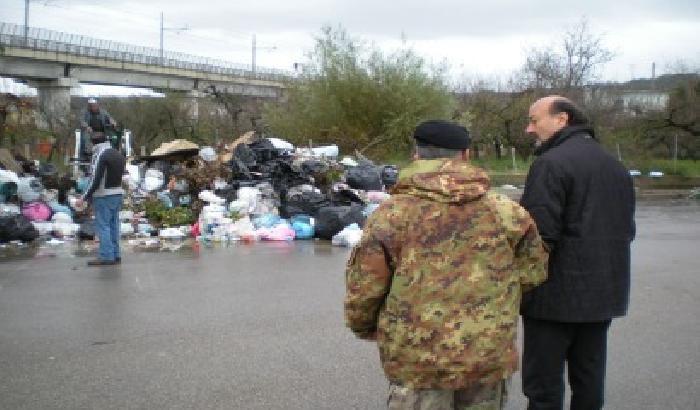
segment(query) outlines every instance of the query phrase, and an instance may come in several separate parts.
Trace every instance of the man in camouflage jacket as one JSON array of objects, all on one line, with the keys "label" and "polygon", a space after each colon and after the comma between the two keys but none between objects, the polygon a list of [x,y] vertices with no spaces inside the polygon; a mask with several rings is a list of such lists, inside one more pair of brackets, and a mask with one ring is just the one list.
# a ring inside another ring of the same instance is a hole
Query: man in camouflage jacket
[{"label": "man in camouflage jacket", "polygon": [[505,382],[518,367],[516,339],[521,292],[546,280],[546,253],[535,224],[526,211],[513,201],[489,190],[489,179],[486,173],[468,162],[469,135],[466,129],[455,124],[441,121],[428,121],[416,127],[416,160],[401,172],[391,198],[368,218],[361,242],[352,252],[346,271],[345,319],[347,325],[359,338],[377,341],[384,372],[391,383],[389,409],[503,408]]}]

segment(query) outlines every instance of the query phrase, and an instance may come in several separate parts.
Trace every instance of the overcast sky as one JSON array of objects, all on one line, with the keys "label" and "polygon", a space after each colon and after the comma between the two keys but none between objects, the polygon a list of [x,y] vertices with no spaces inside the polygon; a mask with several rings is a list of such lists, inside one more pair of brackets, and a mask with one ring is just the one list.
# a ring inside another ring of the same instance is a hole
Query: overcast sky
[{"label": "overcast sky", "polygon": [[[398,1],[364,0],[255,0],[251,1],[219,0],[151,0],[147,1],[81,0],[30,0],[29,25],[145,46],[159,47],[160,12],[164,11],[166,27],[190,27],[184,32],[165,31],[165,49],[251,64],[251,36],[256,33],[258,48],[257,65],[291,70],[294,62],[303,62],[305,53],[313,46],[313,38],[324,24],[342,25],[353,35],[374,43],[388,51],[400,46],[402,35],[418,53],[434,63],[445,61],[450,65],[453,78],[476,76],[486,77],[503,76],[523,65],[526,48],[557,43],[561,33],[585,16],[594,32],[603,36],[604,42],[617,56],[602,72],[603,79],[620,81],[651,76],[651,62],[657,62],[657,74],[664,73],[667,67],[681,59],[695,67],[700,67],[700,0],[636,0],[632,2],[604,0],[557,1],[549,0],[526,1],[518,0],[402,0]],[[24,0],[1,0],[0,21],[24,24]]]}]

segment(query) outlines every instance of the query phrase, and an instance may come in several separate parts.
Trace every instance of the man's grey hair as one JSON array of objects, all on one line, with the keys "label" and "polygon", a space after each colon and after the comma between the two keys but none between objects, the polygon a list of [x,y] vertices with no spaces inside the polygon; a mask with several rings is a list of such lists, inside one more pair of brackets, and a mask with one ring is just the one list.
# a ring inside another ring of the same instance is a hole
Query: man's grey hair
[{"label": "man's grey hair", "polygon": [[464,151],[460,149],[451,149],[433,146],[425,145],[415,145],[415,151],[418,156],[422,159],[433,159],[450,158],[454,158],[460,155]]}]

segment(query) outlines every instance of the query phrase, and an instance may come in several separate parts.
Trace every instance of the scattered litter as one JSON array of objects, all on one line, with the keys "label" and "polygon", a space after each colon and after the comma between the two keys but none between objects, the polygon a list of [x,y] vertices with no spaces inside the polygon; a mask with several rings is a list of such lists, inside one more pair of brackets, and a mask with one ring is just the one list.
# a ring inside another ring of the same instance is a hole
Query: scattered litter
[{"label": "scattered litter", "polygon": [[688,197],[690,199],[700,199],[700,188],[695,188],[691,190]]},{"label": "scattered litter", "polygon": [[204,191],[200,192],[198,197],[203,201],[212,204],[218,204],[220,205],[226,203],[225,199],[219,197],[214,194],[214,192],[210,191],[206,190],[208,191]]},{"label": "scattered litter", "polygon": [[185,235],[180,229],[176,228],[164,228],[166,229],[161,229],[158,236],[161,238],[172,239],[177,239],[186,237],[186,233]]},{"label": "scattered litter", "polygon": [[201,148],[199,151],[199,156],[204,160],[208,162],[212,162],[216,160],[217,159],[217,155],[213,148],[209,146],[208,146]]},{"label": "scattered litter", "polygon": [[354,223],[347,226],[341,231],[337,234],[333,236],[332,240],[332,244],[336,246],[355,247],[360,241],[363,233],[361,229],[358,224]]},{"label": "scattered litter", "polygon": [[340,165],[341,164],[348,167],[355,167],[359,165],[358,162],[351,158],[346,156],[340,161]]}]

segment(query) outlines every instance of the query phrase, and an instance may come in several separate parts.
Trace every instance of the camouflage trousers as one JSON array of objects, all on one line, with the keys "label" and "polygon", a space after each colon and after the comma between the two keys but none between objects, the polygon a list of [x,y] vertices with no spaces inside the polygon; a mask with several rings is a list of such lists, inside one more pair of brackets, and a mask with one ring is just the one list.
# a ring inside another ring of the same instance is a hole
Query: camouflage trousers
[{"label": "camouflage trousers", "polygon": [[504,409],[507,397],[507,381],[503,381],[495,386],[488,386],[479,384],[468,388],[457,390],[437,390],[427,389],[415,390],[394,384],[390,384],[389,396],[387,403],[389,410],[500,410]]}]

